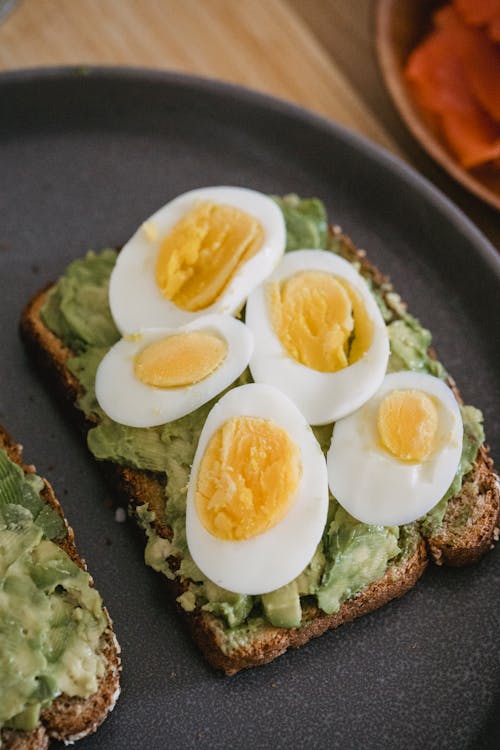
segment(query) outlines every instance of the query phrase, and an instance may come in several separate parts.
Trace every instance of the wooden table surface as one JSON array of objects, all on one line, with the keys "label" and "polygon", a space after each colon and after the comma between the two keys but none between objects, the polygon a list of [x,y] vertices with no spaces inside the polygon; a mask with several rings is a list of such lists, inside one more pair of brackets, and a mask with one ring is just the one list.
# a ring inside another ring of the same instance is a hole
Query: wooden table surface
[{"label": "wooden table surface", "polygon": [[425,154],[402,124],[384,88],[377,66],[373,40],[373,13],[375,0],[17,0],[15,7],[0,23],[0,71],[28,67],[68,64],[109,64],[145,66],[187,72],[233,82],[295,102],[357,131],[402,157],[447,194],[476,224],[500,251],[500,218],[498,213],[459,186]]}]

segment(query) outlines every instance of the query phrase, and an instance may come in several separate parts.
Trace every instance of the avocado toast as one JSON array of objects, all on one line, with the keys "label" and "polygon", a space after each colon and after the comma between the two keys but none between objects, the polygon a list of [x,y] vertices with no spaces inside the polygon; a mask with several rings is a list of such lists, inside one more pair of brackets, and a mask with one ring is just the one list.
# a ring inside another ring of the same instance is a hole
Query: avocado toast
[{"label": "avocado toast", "polygon": [[51,738],[72,742],[95,731],[113,708],[119,695],[120,649],[113,631],[111,620],[77,550],[73,531],[64,518],[63,512],[50,484],[35,473],[35,467],[22,463],[21,448],[0,426],[0,559],[2,563],[0,606],[2,613],[0,620],[2,673],[0,681],[0,733],[2,747],[37,750],[49,746]]},{"label": "avocado toast", "polygon": [[[146,562],[162,573],[194,638],[209,662],[229,674],[273,659],[288,648],[298,646],[326,630],[379,607],[412,587],[424,570],[429,557],[439,564],[459,565],[475,561],[491,546],[499,512],[498,482],[484,446],[480,414],[470,406],[463,410],[465,433],[461,465],[448,495],[422,520],[397,529],[371,526],[353,521],[332,499],[327,527],[319,550],[297,584],[261,598],[230,594],[199,575],[187,551],[184,532],[185,490],[197,440],[210,404],[162,428],[124,428],[108,419],[97,406],[93,391],[94,372],[99,360],[118,336],[107,306],[107,281],[117,256],[112,250],[74,262],[59,284],[39,293],[26,308],[21,323],[22,339],[52,386],[70,407],[81,428],[88,434],[88,446],[104,468],[118,499],[125,500],[146,537]],[[280,203],[287,221],[288,250],[304,247],[320,247],[341,255],[358,267],[370,286],[389,329],[392,369],[414,369],[448,377],[430,349],[430,336],[409,314],[389,283],[339,231],[326,229],[326,219],[321,203],[290,198]],[[326,450],[333,427],[327,425],[315,431],[319,441]],[[360,566],[355,563],[360,551],[370,561]],[[250,378],[244,373],[242,383]]]}]

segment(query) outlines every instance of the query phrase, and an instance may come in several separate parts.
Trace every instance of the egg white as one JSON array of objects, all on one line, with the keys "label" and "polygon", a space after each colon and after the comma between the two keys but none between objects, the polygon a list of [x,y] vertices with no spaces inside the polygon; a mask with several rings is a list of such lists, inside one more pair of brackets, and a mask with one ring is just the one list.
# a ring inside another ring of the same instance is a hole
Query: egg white
[{"label": "egg white", "polygon": [[[131,334],[142,328],[163,325],[173,327],[183,325],[196,318],[211,313],[223,313],[233,315],[242,307],[248,294],[271,272],[284,252],[286,241],[286,232],[283,214],[275,202],[267,196],[254,190],[237,187],[218,186],[196,189],[179,196],[161,208],[144,223],[124,246],[119,255],[110,279],[109,300],[112,316],[120,332]],[[264,240],[261,249],[240,268],[216,302],[200,311],[192,312],[181,309],[162,295],[156,283],[155,272],[157,257],[163,239],[173,228],[175,224],[202,200],[235,207],[259,219],[264,231]]]},{"label": "egg white", "polygon": [[[100,363],[96,375],[95,388],[97,401],[105,413],[116,422],[133,427],[149,427],[163,424],[179,418],[193,411],[217,395],[237,379],[247,366],[253,347],[253,335],[243,323],[231,317],[215,314],[199,318],[180,328],[145,328],[132,338],[121,340],[112,347]],[[156,341],[171,335],[194,330],[201,330],[217,334],[227,343],[228,351],[225,359],[213,373],[200,382],[184,387],[164,388],[147,385],[136,378],[134,371],[134,358],[142,349]]]},{"label": "egg white", "polygon": [[[462,449],[463,427],[459,406],[450,388],[442,381],[431,375],[407,371],[388,374],[374,397],[357,411],[335,424],[330,448],[327,457],[328,474],[330,490],[342,506],[354,517],[368,524],[387,525],[401,525],[418,519],[434,507],[450,487],[459,463]],[[377,430],[377,413],[383,398],[394,389],[417,389],[429,395],[437,406],[439,423],[434,451],[423,462],[402,462],[382,447]]]},{"label": "egg white", "polygon": [[[247,302],[245,319],[255,336],[255,349],[249,364],[254,382],[271,384],[281,389],[300,409],[310,424],[316,425],[328,424],[349,414],[370,398],[379,387],[385,374],[389,355],[389,344],[386,326],[375,300],[362,277],[349,262],[330,252],[319,250],[298,250],[286,254],[274,271],[263,284],[252,293]],[[327,272],[344,279],[361,295],[367,313],[373,324],[373,339],[367,352],[356,362],[336,372],[320,372],[302,364],[292,358],[282,344],[274,329],[266,296],[267,283],[282,281],[300,272],[308,270]]]},{"label": "egg white", "polygon": [[[326,464],[322,451],[305,419],[291,401],[277,389],[267,385],[249,384],[233,389],[223,396],[211,411],[201,433],[191,472],[187,496],[186,530],[188,547],[193,560],[208,578],[225,589],[242,594],[261,594],[270,592],[290,582],[303,571],[312,558],[323,533],[328,509],[328,493]],[[230,541],[218,539],[207,531],[198,517],[195,505],[196,484],[200,464],[210,439],[216,430],[228,419],[239,416],[260,417],[273,420],[286,431],[299,448],[302,464],[302,475],[294,503],[288,513],[271,529],[251,539],[240,541]]]}]

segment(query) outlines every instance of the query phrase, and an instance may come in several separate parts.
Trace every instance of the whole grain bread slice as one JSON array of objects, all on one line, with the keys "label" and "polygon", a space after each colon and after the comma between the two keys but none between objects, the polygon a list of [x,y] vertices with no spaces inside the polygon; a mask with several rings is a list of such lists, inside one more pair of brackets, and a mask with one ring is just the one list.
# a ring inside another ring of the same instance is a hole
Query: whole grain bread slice
[{"label": "whole grain bread slice", "polygon": [[[99,682],[97,691],[87,698],[69,696],[62,694],[55,698],[51,705],[42,711],[39,724],[33,731],[2,729],[0,735],[0,746],[9,750],[42,750],[48,747],[52,738],[71,743],[96,731],[99,726],[114,707],[120,692],[120,673],[121,669],[120,650],[107,609],[103,607],[107,626],[101,638],[100,648],[106,663],[105,673]],[[66,532],[64,537],[55,541],[81,569],[87,570],[85,561],[80,555],[76,546],[74,532],[67,522],[60,504],[50,483],[44,478],[44,487],[41,494],[43,500],[55,510],[64,522]],[[21,446],[15,443],[6,431],[0,425],[0,448],[4,449],[12,461],[20,465],[26,474],[31,474],[36,471],[34,466],[23,464]]]},{"label": "whole grain bread slice", "polygon": [[[419,536],[411,553],[391,563],[382,578],[366,587],[354,597],[345,602],[336,614],[326,615],[312,605],[304,607],[303,622],[300,627],[290,629],[262,626],[248,634],[237,644],[227,642],[227,635],[219,620],[208,612],[197,610],[191,613],[179,609],[193,638],[205,657],[212,665],[228,674],[271,661],[289,648],[298,647],[326,631],[374,610],[411,589],[422,574],[429,558],[440,564],[461,565],[478,560],[492,544],[497,531],[500,503],[499,482],[487,453],[487,447],[483,446],[470,473],[466,477],[460,494],[450,502],[442,527],[437,534],[426,540]],[[28,352],[58,400],[67,406],[82,432],[86,433],[93,425],[75,406],[81,385],[65,365],[73,353],[43,324],[40,314],[50,286],[37,294],[26,307],[21,318],[20,332]],[[118,503],[128,503],[133,507],[147,503],[155,513],[155,531],[164,538],[171,538],[171,531],[164,521],[165,477],[151,472],[141,471],[107,462],[100,462]],[[332,228],[332,235],[338,239],[342,254],[349,260],[359,265],[365,277],[380,290],[387,304],[393,305],[394,291],[388,279],[380,273],[338,228]],[[181,580],[170,581],[165,578],[166,584],[175,598],[182,593],[187,583]],[[464,512],[466,499],[470,520],[459,529],[454,522],[457,515]],[[402,306],[400,298],[393,311],[396,318]],[[454,383],[449,382],[459,399]]]}]

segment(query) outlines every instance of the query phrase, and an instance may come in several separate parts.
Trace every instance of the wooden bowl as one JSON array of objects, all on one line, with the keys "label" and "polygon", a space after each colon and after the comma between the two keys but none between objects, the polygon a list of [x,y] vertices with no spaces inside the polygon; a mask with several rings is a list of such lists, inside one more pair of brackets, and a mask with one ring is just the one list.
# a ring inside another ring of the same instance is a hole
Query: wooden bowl
[{"label": "wooden bowl", "polygon": [[377,53],[382,75],[395,105],[410,131],[428,153],[451,175],[466,188],[500,211],[500,170],[487,166],[478,167],[471,170],[465,170],[448,147],[433,121],[422,112],[414,100],[404,76],[403,71],[409,54],[432,27],[432,13],[438,6],[443,4],[443,0],[378,0],[375,13],[375,36]]}]

